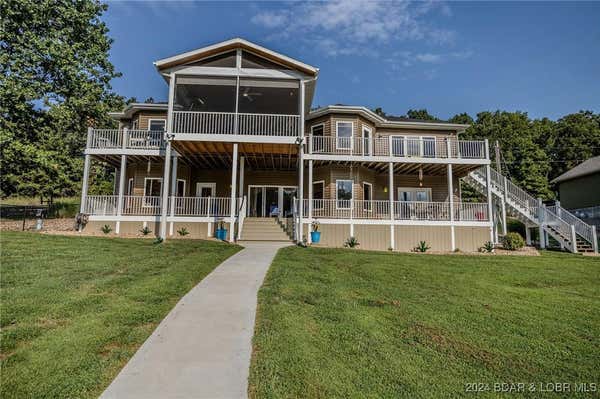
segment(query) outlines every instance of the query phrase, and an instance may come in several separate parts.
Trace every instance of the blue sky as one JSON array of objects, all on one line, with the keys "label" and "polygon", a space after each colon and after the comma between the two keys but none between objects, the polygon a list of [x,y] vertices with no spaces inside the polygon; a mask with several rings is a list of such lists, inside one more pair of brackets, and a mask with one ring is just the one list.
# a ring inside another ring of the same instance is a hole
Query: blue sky
[{"label": "blue sky", "polygon": [[313,106],[339,103],[383,108],[388,113],[402,115],[409,109],[426,108],[437,117],[448,118],[457,113],[467,112],[473,116],[483,110],[521,110],[536,118],[545,116],[555,119],[565,114],[584,109],[600,112],[600,2],[541,2],[523,3],[501,2],[421,2],[415,3],[343,0],[329,3],[223,2],[111,1],[103,18],[110,30],[109,34],[114,40],[110,58],[123,76],[113,82],[113,90],[126,97],[166,99],[167,87],[152,65],[153,61],[234,37],[241,37],[320,68],[320,73]]}]

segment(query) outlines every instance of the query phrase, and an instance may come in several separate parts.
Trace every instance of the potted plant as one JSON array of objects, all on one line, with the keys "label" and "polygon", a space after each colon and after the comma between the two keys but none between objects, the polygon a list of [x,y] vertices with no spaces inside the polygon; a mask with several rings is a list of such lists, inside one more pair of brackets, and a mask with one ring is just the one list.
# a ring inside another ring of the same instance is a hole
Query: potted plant
[{"label": "potted plant", "polygon": [[312,230],[310,234],[311,234],[311,239],[312,243],[314,243],[318,244],[320,241],[321,233],[319,230],[319,224],[317,221],[313,221],[312,225],[311,223]]},{"label": "potted plant", "polygon": [[227,234],[227,230],[225,227],[225,223],[221,220],[220,220],[217,225],[217,227],[215,235],[217,239],[222,240],[226,240]]}]

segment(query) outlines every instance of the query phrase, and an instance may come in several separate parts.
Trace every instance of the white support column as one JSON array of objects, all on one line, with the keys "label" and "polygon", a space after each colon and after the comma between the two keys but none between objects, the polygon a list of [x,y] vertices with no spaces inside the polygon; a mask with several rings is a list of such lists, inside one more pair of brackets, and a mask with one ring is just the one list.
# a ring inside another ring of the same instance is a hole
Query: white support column
[{"label": "white support column", "polygon": [[299,222],[298,227],[298,234],[297,241],[302,242],[303,240],[303,217],[304,171],[304,140],[305,118],[305,84],[304,80],[300,80],[300,90],[299,113],[300,117],[299,124],[299,146],[298,153],[299,161],[298,163],[299,167],[298,200],[299,200],[298,213]]},{"label": "white support column", "polygon": [[545,249],[547,244],[546,237],[546,233],[544,228],[545,220],[545,206],[543,203],[541,198],[538,198],[538,211],[539,233],[539,241],[540,247],[541,249]]},{"label": "white support column", "polygon": [[161,203],[161,207],[160,238],[166,241],[167,235],[167,220],[169,208],[168,205],[169,193],[170,189],[169,184],[170,175],[171,159],[171,141],[170,139],[166,141],[166,145],[164,161],[163,179],[162,190]]},{"label": "white support column", "polygon": [[303,212],[304,204],[303,202],[304,172],[303,148],[301,144],[299,147],[299,155],[298,166],[299,164],[298,177],[299,181],[298,182],[298,217],[299,221],[298,226],[298,241],[302,242],[304,237],[303,234]]},{"label": "white support column", "polygon": [[[456,248],[455,232],[454,219],[454,208],[453,181],[453,177],[452,164],[448,164],[447,167],[448,192],[449,201],[450,219],[451,227],[450,225],[451,239],[451,249],[453,252]],[[450,154],[450,150],[448,147],[448,154]],[[449,148],[449,142],[447,142],[448,146]]]},{"label": "white support column", "polygon": [[572,246],[572,251],[573,253],[577,253],[578,252],[577,247],[577,238],[576,234],[575,227],[574,225],[570,225],[571,240]]},{"label": "white support column", "polygon": [[[172,156],[172,165],[171,188],[171,194],[170,213],[171,217],[175,217],[175,200],[177,193],[177,184],[178,162],[178,156]],[[174,231],[174,223],[172,220],[169,224],[169,235],[173,237]]]},{"label": "white support column", "polygon": [[[492,200],[491,177],[491,170],[489,162],[486,166],[486,188],[488,211],[488,217],[490,225],[490,241],[495,242],[494,232],[494,228],[493,207]],[[490,160],[489,153],[489,143],[487,139],[485,139],[485,150],[486,160]]]},{"label": "white support column", "polygon": [[244,156],[240,156],[239,175],[239,181],[238,192],[240,197],[244,197],[244,184],[245,164],[245,158]]},{"label": "white support column", "polygon": [[[394,187],[393,166],[393,162],[389,162],[389,167],[388,165],[389,173],[389,179],[388,183],[389,191],[389,198],[390,220],[390,247],[393,251],[395,248],[395,228],[393,223],[394,219]],[[391,144],[391,139],[390,142]]]},{"label": "white support column", "polygon": [[82,189],[80,209],[80,213],[84,213],[86,208],[87,194],[88,196],[89,178],[90,164],[91,160],[90,155],[86,154],[84,160],[84,167],[82,185]]},{"label": "white support column", "polygon": [[172,148],[171,139],[171,135],[173,131],[173,110],[176,74],[172,72],[169,79],[168,113],[167,116],[167,127],[165,133],[165,141],[166,143],[164,161],[164,169],[162,187],[161,207],[160,238],[166,241],[167,235],[167,227],[168,205],[169,191],[170,187],[169,184]]},{"label": "white support column", "polygon": [[230,218],[229,241],[234,243],[235,239],[235,226],[236,206],[237,194],[236,196],[237,180],[238,156],[238,143],[234,143],[233,146],[232,163],[233,161],[231,176],[231,193],[230,214]]},{"label": "white support column", "polygon": [[115,227],[115,233],[118,234],[120,233],[120,217],[122,214],[123,205],[124,201],[124,194],[126,174],[126,170],[127,156],[125,155],[121,155],[121,159],[119,181],[118,195],[117,210],[117,214],[118,218]]},{"label": "white support column", "polygon": [[598,245],[598,241],[596,227],[595,225],[591,225],[592,231],[592,248],[595,254],[599,252]]},{"label": "white support column", "polygon": [[532,242],[531,241],[531,228],[527,225],[525,225],[526,243],[529,246],[531,246]]},{"label": "white support column", "polygon": [[[313,161],[312,159],[308,161],[308,219],[312,224],[313,216]],[[311,233],[307,234],[307,239],[309,243],[312,243]]]},{"label": "white support column", "polygon": [[506,235],[508,233],[507,228],[508,228],[507,223],[507,216],[506,207],[508,188],[508,182],[506,177],[502,176],[503,182],[503,196],[501,202],[502,210],[501,208],[502,215],[503,235]]}]

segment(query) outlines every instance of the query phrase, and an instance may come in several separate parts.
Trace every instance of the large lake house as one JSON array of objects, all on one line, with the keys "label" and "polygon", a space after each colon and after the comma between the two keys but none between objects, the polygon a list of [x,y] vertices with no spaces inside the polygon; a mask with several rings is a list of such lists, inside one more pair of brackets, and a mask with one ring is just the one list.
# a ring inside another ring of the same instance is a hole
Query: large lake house
[{"label": "large lake house", "polygon": [[[434,251],[475,251],[488,241],[497,242],[498,236],[506,233],[506,215],[518,216],[527,226],[527,240],[531,241],[531,229],[541,229],[540,244],[543,248],[551,239],[572,252],[584,249],[597,250],[596,231],[564,209],[545,206],[491,168],[488,141],[461,140],[466,125],[381,116],[364,107],[335,105],[312,109],[319,69],[242,39],[234,39],[156,61],[156,69],[168,85],[168,104],[134,103],[110,115],[119,122],[119,129],[89,129],[85,157],[81,211],[89,219],[82,231],[97,231],[107,223],[119,234],[134,234],[144,227],[166,240],[184,228],[193,238],[221,237],[233,242],[239,240],[290,240],[311,242],[311,230],[316,223],[321,233],[319,246],[341,246],[348,237],[356,237],[363,249],[408,251],[424,240]],[[113,195],[88,196],[89,169],[93,159],[113,164],[118,171]],[[479,190],[485,202],[465,202],[461,195],[461,181]]]}]

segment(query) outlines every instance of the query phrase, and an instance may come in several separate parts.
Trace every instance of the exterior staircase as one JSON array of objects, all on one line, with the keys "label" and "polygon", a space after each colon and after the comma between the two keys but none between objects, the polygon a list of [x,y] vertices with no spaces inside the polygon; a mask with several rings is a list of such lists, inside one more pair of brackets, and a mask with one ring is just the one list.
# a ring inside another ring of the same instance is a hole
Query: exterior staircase
[{"label": "exterior staircase", "polygon": [[[546,207],[540,199],[535,198],[520,188],[503,175],[490,168],[491,174],[491,187],[492,195],[505,202],[507,214],[520,220],[528,226],[538,227],[554,239],[563,247],[572,252],[598,252],[598,242],[595,227],[587,224],[565,209],[558,204]],[[482,194],[486,195],[486,168],[482,167],[470,173],[463,180]]]},{"label": "exterior staircase", "polygon": [[276,218],[269,218],[247,217],[244,220],[243,228],[240,239],[242,241],[290,241],[290,238]]}]

